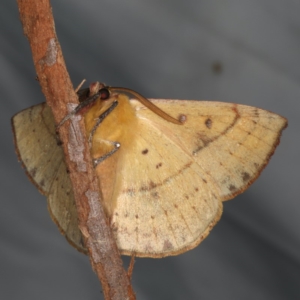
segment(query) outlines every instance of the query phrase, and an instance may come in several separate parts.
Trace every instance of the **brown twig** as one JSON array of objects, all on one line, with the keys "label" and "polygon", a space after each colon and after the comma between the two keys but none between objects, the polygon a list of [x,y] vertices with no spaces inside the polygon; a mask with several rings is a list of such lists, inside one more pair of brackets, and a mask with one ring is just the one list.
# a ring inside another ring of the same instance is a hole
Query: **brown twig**
[{"label": "brown twig", "polygon": [[[101,281],[105,299],[136,299],[127,274],[122,266],[122,262],[107,219],[101,204],[98,180],[94,173],[88,146],[85,137],[84,123],[78,117],[73,120],[73,126],[65,125],[60,129],[60,136],[63,143],[67,163],[73,187],[79,219],[80,228],[83,234],[93,268]],[[48,104],[52,109],[57,124],[67,113],[67,107],[70,103],[77,104],[78,101],[66,68],[61,49],[56,35],[51,6],[49,0],[17,0],[24,32],[30,43],[34,63],[41,87]]]}]

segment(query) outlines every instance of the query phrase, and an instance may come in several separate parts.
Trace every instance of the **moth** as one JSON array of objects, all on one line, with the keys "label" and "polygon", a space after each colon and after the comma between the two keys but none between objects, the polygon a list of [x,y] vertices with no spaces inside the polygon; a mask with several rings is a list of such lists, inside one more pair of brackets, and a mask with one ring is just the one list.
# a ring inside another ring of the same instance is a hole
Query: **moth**
[{"label": "moth", "polygon": [[[194,248],[206,237],[221,217],[224,201],[231,199],[246,190],[258,177],[269,161],[279,142],[282,131],[288,124],[285,118],[271,112],[254,107],[243,105],[210,101],[147,99],[132,90],[121,88],[113,88],[97,83],[97,90],[92,95],[90,88],[79,91],[79,98],[82,104],[63,120],[60,125],[75,114],[81,112],[83,107],[88,107],[84,115],[86,129],[96,173],[99,178],[105,211],[109,218],[120,253],[124,255],[159,258],[171,255],[177,255]],[[47,198],[50,215],[68,241],[80,251],[85,252],[81,234],[78,225],[77,216],[71,183],[65,163],[63,151],[57,142],[55,122],[51,111],[46,102],[21,111],[12,118],[12,123],[17,154],[31,180]],[[129,93],[136,98],[130,98],[124,93]]]}]

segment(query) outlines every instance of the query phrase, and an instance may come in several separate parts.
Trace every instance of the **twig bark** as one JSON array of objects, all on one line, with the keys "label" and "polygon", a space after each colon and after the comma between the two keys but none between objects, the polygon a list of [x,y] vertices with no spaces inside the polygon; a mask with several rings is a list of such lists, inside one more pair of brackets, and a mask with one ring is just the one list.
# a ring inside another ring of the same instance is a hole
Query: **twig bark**
[{"label": "twig bark", "polygon": [[[122,261],[108,222],[101,204],[98,180],[94,172],[87,142],[86,141],[83,120],[75,120],[73,126],[65,125],[60,129],[60,136],[63,143],[67,163],[73,187],[78,213],[80,228],[83,234],[93,268],[97,274],[102,284],[105,299],[113,300],[136,299],[128,276],[122,265]],[[56,35],[51,6],[49,0],[17,0],[24,32],[30,43],[34,63],[41,87],[48,104],[52,109],[57,124],[67,113],[67,107],[70,103],[77,104],[78,101],[66,68],[61,49]]]}]

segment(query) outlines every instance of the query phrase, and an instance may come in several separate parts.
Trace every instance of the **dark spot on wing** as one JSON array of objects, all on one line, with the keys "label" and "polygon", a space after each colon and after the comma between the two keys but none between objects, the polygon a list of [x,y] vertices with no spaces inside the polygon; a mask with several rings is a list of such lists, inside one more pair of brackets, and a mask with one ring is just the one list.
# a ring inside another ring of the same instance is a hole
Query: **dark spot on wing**
[{"label": "dark spot on wing", "polygon": [[232,192],[236,191],[237,189],[235,186],[231,184],[229,187],[229,190]]},{"label": "dark spot on wing", "polygon": [[[209,138],[206,136],[202,134],[204,133],[198,132],[197,135],[198,139],[203,143],[199,145],[192,152],[194,156],[195,155],[204,148],[208,146],[211,143],[217,140],[222,136],[226,135],[229,130],[234,127],[240,118],[241,117],[238,111],[237,106],[238,105],[233,105],[232,110],[235,114],[235,118],[233,119],[231,123],[229,123],[225,129],[213,138]],[[209,121],[208,124],[210,123]]]},{"label": "dark spot on wing", "polygon": [[142,152],[143,155],[146,155],[147,154],[149,150],[148,149],[144,149]]},{"label": "dark spot on wing", "polygon": [[157,193],[159,192],[153,192],[152,191],[151,196],[156,199],[160,198],[159,194]]},{"label": "dark spot on wing", "polygon": [[211,129],[212,125],[212,120],[209,118],[207,118],[205,122],[206,127],[209,129]]},{"label": "dark spot on wing", "polygon": [[172,244],[169,240],[165,240],[164,243],[163,250],[166,251],[172,249],[173,249],[173,245]]},{"label": "dark spot on wing", "polygon": [[160,164],[159,162],[156,166],[156,169],[159,169],[162,165],[161,161]]},{"label": "dark spot on wing", "polygon": [[145,247],[144,248],[144,252],[149,253],[149,252],[153,252],[153,248],[150,243],[147,243]]},{"label": "dark spot on wing", "polygon": [[140,189],[140,191],[148,191],[156,187],[157,185],[152,181],[150,181],[148,185],[143,185]]},{"label": "dark spot on wing", "polygon": [[247,182],[250,178],[250,177],[249,173],[245,172],[242,173],[242,178],[244,182]]},{"label": "dark spot on wing", "polygon": [[168,177],[161,182],[159,183],[155,183],[152,181],[151,181],[148,183],[143,183],[140,188],[139,191],[148,191],[157,187],[159,187],[167,183],[172,179],[177,177],[178,175],[183,173],[183,171],[184,171],[192,165],[192,162],[189,162],[183,166],[178,172],[174,174],[169,177]]},{"label": "dark spot on wing", "polygon": [[29,172],[32,176],[33,177],[37,176],[36,175],[37,170],[38,169],[34,168],[29,171]]}]

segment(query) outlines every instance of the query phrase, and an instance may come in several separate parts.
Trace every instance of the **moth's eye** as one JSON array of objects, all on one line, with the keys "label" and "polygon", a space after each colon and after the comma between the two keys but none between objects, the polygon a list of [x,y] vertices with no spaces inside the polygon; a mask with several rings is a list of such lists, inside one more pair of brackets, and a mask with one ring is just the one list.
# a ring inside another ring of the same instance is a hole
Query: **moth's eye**
[{"label": "moth's eye", "polygon": [[107,100],[110,96],[110,92],[107,88],[103,88],[99,90],[100,99],[103,100]]}]

